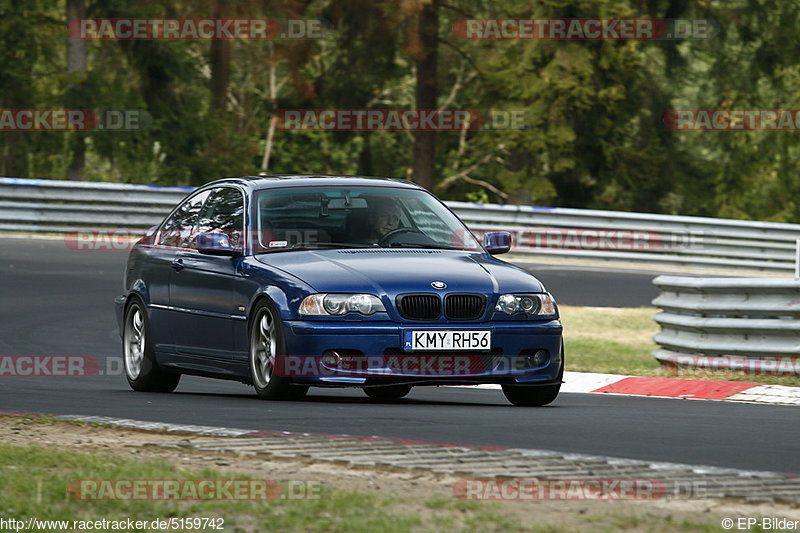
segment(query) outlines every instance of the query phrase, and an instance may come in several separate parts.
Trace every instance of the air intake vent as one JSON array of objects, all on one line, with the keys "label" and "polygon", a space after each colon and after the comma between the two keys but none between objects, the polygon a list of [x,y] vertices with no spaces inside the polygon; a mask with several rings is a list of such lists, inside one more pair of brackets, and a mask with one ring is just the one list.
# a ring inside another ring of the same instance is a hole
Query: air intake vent
[{"label": "air intake vent", "polygon": [[441,301],[438,295],[430,294],[407,294],[398,296],[396,300],[398,311],[402,317],[411,320],[434,320],[439,318],[441,313]]},{"label": "air intake vent", "polygon": [[448,319],[455,320],[473,320],[479,318],[483,315],[485,306],[485,299],[483,296],[474,294],[449,294],[445,300],[445,314]]},{"label": "air intake vent", "polygon": [[[506,370],[509,368],[508,360],[503,354],[503,350],[496,347],[489,352],[466,352],[416,351],[411,354],[400,349],[391,348],[384,351],[387,366],[395,372],[403,374],[411,374],[417,376],[425,375],[435,369],[440,367],[443,371],[446,366],[439,366],[437,362],[433,364],[433,369],[425,367],[425,362],[430,359],[435,361],[438,357],[451,358],[456,355],[461,358],[459,365],[466,363],[467,367],[460,370],[462,378],[464,373],[471,374],[481,374],[489,372],[498,368]],[[446,374],[440,372],[440,377]]]}]

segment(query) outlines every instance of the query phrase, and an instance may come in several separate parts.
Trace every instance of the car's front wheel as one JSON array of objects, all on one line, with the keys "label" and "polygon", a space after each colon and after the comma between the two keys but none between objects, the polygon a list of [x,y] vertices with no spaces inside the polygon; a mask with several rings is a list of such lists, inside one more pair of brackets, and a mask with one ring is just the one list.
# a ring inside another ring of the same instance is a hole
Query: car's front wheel
[{"label": "car's front wheel", "polygon": [[133,390],[145,392],[173,392],[180,381],[180,374],[167,372],[159,367],[155,359],[154,348],[151,340],[149,319],[142,301],[133,296],[126,310],[123,331],[123,347],[124,365],[127,381]]},{"label": "car's front wheel", "polygon": [[561,367],[558,374],[557,383],[549,385],[502,385],[503,392],[509,402],[516,406],[534,407],[547,405],[553,402],[559,394],[563,377],[565,363],[564,352],[564,346],[562,340],[561,349]]},{"label": "car's front wheel", "polygon": [[281,320],[274,306],[264,300],[256,306],[250,326],[250,362],[251,380],[257,394],[261,398],[267,400],[294,400],[301,399],[306,393],[309,387],[300,385],[293,385],[290,378],[276,375],[276,368],[279,358],[285,356],[285,347]]},{"label": "car's front wheel", "polygon": [[560,390],[560,384],[555,385],[540,386],[526,385],[503,385],[502,389],[505,396],[513,405],[530,407],[539,406],[543,406],[552,403],[558,395]]}]

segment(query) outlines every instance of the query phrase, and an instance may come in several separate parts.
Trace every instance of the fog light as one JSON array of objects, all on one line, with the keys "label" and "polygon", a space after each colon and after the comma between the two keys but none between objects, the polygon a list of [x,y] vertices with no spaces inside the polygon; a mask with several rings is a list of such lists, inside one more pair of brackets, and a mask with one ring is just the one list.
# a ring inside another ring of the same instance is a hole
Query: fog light
[{"label": "fog light", "polygon": [[534,354],[525,356],[525,363],[528,368],[536,368],[545,366],[549,363],[550,357],[548,350],[537,350]]},{"label": "fog light", "polygon": [[341,358],[337,352],[333,351],[323,353],[322,360],[323,365],[330,367],[335,367],[339,366]]}]

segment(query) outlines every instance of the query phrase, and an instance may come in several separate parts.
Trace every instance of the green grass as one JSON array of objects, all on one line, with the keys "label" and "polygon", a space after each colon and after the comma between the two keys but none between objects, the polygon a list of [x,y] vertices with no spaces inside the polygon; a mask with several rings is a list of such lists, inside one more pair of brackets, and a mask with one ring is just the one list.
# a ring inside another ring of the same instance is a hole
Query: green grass
[{"label": "green grass", "polygon": [[756,382],[800,387],[800,376],[759,376],[746,374],[742,372],[712,372],[705,370],[673,370],[663,369],[651,353],[658,347],[651,338],[660,330],[653,317],[659,310],[655,308],[602,308],[559,306],[564,329],[567,370],[581,372],[592,372],[661,377],[676,377],[688,379],[706,379]]},{"label": "green grass", "polygon": [[[512,509],[524,511],[530,503],[503,504],[484,502],[466,502],[451,498],[402,497],[324,486],[319,499],[300,500],[171,502],[135,501],[78,501],[69,496],[67,487],[72,480],[87,479],[244,479],[241,475],[225,475],[212,469],[184,470],[165,460],[142,459],[136,460],[63,451],[40,447],[0,444],[0,518],[24,520],[32,516],[42,520],[142,520],[167,519],[171,517],[223,517],[224,531],[230,533],[257,531],[292,531],[356,533],[385,532],[489,531],[494,532],[517,531],[543,532],[582,531],[590,523],[593,531],[718,531],[715,517],[702,518],[699,523],[688,520],[677,523],[672,518],[673,512],[664,517],[654,513],[640,518],[636,511],[609,506],[597,512],[576,514],[569,518],[558,510],[545,520],[530,520],[530,506],[527,519]],[[155,528],[136,531],[163,531]]]},{"label": "green grass", "polygon": [[225,519],[225,531],[323,531],[356,533],[377,531],[400,532],[419,530],[420,518],[410,513],[386,512],[395,503],[380,495],[339,489],[323,486],[320,499],[276,500],[255,502],[239,501],[166,502],[154,501],[77,501],[68,494],[67,487],[72,480],[89,479],[242,479],[246,476],[223,475],[211,469],[193,470],[180,469],[163,460],[132,460],[67,452],[37,447],[17,447],[0,443],[0,517],[24,519],[30,517],[51,520],[120,520],[129,517],[140,520],[175,517],[221,517]]}]

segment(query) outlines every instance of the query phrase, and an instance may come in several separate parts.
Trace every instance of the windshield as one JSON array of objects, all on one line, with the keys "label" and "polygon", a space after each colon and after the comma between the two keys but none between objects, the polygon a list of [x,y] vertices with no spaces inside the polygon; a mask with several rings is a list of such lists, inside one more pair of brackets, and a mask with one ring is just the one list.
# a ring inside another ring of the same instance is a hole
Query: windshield
[{"label": "windshield", "polygon": [[481,249],[479,243],[461,221],[428,192],[411,189],[367,187],[331,187],[305,187],[266,189],[257,193],[257,253],[317,248],[386,247],[432,248],[476,251]]}]

